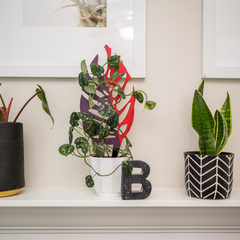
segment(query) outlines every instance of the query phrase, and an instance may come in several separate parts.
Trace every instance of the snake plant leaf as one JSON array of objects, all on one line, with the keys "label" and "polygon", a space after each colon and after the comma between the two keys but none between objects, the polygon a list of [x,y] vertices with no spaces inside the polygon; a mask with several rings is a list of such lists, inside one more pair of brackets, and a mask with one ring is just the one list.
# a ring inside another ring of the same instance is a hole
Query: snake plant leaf
[{"label": "snake plant leaf", "polygon": [[156,104],[156,102],[152,101],[148,101],[150,100],[146,101],[145,106],[145,107],[147,110],[151,110],[155,108]]},{"label": "snake plant leaf", "polygon": [[228,134],[228,138],[231,134],[232,130],[232,119],[231,106],[230,97],[227,91],[227,96],[221,108],[220,107],[220,112],[224,118],[226,122],[227,126]]},{"label": "snake plant leaf", "polygon": [[199,137],[199,149],[201,154],[214,155],[215,153],[215,145],[216,147],[214,136],[215,125],[215,121],[213,117],[211,112],[208,107],[200,92],[196,90],[195,89],[194,98],[193,96],[192,110],[191,123],[194,130],[198,133]]},{"label": "snake plant leaf", "polygon": [[217,110],[216,111],[214,117],[216,123],[215,128],[215,132],[214,136],[216,143],[216,149],[215,153],[216,155],[220,154],[223,149],[224,148],[226,144],[228,139],[227,126],[224,118],[221,113]]},{"label": "snake plant leaf", "polygon": [[91,175],[87,175],[85,178],[85,182],[87,187],[90,188],[92,188],[94,186],[94,182],[92,176]]},{"label": "snake plant leaf", "polygon": [[105,138],[109,135],[110,131],[108,126],[106,126],[100,130],[99,136],[99,140],[103,140]]},{"label": "snake plant leaf", "polygon": [[70,119],[69,123],[70,123],[72,127],[79,126],[78,120],[79,122],[79,117],[77,113],[75,112],[73,112],[70,117]]},{"label": "snake plant leaf", "polygon": [[87,73],[88,70],[87,67],[85,60],[84,59],[81,63],[81,71],[85,73]]},{"label": "snake plant leaf", "polygon": [[101,66],[97,64],[93,63],[91,66],[91,71],[93,75],[99,77],[103,75],[104,73],[104,68]]},{"label": "snake plant leaf", "polygon": [[205,82],[205,78],[203,78],[203,79],[197,90],[198,90],[201,95],[203,96],[204,86]]},{"label": "snake plant leaf", "polygon": [[124,162],[124,164],[122,166],[122,171],[128,174],[131,174],[133,169],[133,164],[130,162]]},{"label": "snake plant leaf", "polygon": [[119,66],[120,58],[120,56],[118,55],[113,55],[115,56],[111,56],[107,59],[107,63],[110,68],[114,68]]},{"label": "snake plant leaf", "polygon": [[84,137],[77,137],[79,138],[75,139],[74,143],[75,143],[77,149],[83,148],[87,148],[88,144],[88,140]]},{"label": "snake plant leaf", "polygon": [[98,112],[103,118],[112,116],[112,114],[113,116],[115,112],[113,108],[112,107],[112,106],[105,104],[101,104],[98,109]]},{"label": "snake plant leaf", "polygon": [[87,113],[83,112],[78,112],[77,114],[78,116],[81,120],[89,123],[93,120],[93,116]]},{"label": "snake plant leaf", "polygon": [[144,98],[142,93],[138,91],[134,91],[134,93],[133,94],[138,101],[139,103],[143,103],[144,99]]},{"label": "snake plant leaf", "polygon": [[36,93],[40,91],[41,91],[38,95],[37,93],[38,98],[42,101],[42,107],[45,112],[49,115],[52,121],[52,122],[54,126],[54,119],[50,111],[46,97],[45,91],[43,89],[40,85],[37,85],[39,88],[36,89]]},{"label": "snake plant leaf", "polygon": [[106,124],[111,128],[109,129],[113,129],[117,127],[119,123],[119,117],[117,112],[115,112],[114,115],[110,116],[107,121]]},{"label": "snake plant leaf", "polygon": [[74,150],[74,146],[69,144],[65,144],[59,147],[59,153],[65,156],[67,156],[73,152]]},{"label": "snake plant leaf", "polygon": [[78,76],[79,85],[82,87],[85,87],[89,85],[89,82],[84,72],[80,72]]}]

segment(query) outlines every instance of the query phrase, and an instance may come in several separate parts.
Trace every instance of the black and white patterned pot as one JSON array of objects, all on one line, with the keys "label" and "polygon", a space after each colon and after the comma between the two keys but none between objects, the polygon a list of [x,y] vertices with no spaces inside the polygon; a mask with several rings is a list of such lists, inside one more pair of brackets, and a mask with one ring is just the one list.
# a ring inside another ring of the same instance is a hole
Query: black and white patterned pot
[{"label": "black and white patterned pot", "polygon": [[192,197],[204,199],[224,199],[229,198],[232,190],[233,182],[233,168],[234,154],[232,153],[223,152],[219,155],[204,155],[197,152],[184,152],[185,166],[185,185],[188,195]]}]

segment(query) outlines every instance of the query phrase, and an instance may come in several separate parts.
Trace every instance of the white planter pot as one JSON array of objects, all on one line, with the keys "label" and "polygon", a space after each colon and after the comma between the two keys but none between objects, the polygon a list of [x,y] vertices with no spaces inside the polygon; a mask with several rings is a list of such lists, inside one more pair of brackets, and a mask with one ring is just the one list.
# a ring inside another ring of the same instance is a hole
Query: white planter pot
[{"label": "white planter pot", "polygon": [[[94,182],[94,191],[95,189],[97,195],[101,197],[120,197],[121,195],[121,181],[122,167],[120,166],[114,173],[109,176],[107,176],[101,177],[97,175],[93,178]],[[108,174],[114,171],[122,162],[127,160],[128,158],[129,157],[111,158],[89,157],[89,162],[91,165],[99,174],[104,175]],[[95,172],[91,169],[91,175],[94,176]]]}]

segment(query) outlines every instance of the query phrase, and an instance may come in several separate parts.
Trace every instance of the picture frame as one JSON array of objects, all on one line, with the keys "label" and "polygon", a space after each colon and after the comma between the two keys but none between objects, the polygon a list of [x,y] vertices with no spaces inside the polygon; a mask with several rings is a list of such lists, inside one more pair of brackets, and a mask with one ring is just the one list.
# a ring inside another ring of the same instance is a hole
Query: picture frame
[{"label": "picture frame", "polygon": [[202,77],[211,78],[240,78],[240,48],[239,44],[240,40],[240,26],[239,28],[240,18],[239,12],[240,6],[240,1],[236,0],[203,0],[203,25],[202,60]]},{"label": "picture frame", "polygon": [[[67,27],[25,26],[23,23],[24,12],[29,7],[24,0],[13,0],[9,1],[0,1],[0,29],[1,33],[0,44],[0,77],[45,77],[68,78],[76,78],[80,71],[80,64],[83,59],[89,65],[95,56],[99,54],[99,64],[106,63],[106,53],[104,47],[107,44],[112,50],[112,55],[116,54],[120,55],[132,78],[145,78],[145,72],[146,12],[146,0],[107,0],[107,27],[103,28],[79,27]],[[63,8],[57,12],[64,11]],[[44,2],[49,0],[40,0]]]}]

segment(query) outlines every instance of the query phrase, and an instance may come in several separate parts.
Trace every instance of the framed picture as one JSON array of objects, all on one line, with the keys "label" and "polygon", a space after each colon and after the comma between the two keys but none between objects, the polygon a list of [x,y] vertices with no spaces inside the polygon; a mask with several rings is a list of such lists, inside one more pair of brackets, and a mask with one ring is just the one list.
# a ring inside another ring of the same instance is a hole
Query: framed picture
[{"label": "framed picture", "polygon": [[239,12],[240,6],[240,0],[203,0],[203,61],[202,65],[203,69],[202,73],[203,77],[206,76],[206,78],[240,78],[240,16]]},{"label": "framed picture", "polygon": [[116,54],[120,55],[131,76],[135,78],[145,78],[145,54],[146,0],[8,0],[0,0],[0,30],[1,34],[0,43],[0,76],[9,77],[77,77],[80,71],[80,64],[83,59],[89,65],[95,56],[99,53],[99,63],[102,64],[106,62],[106,53],[104,47],[107,44],[112,50],[112,55]]}]

